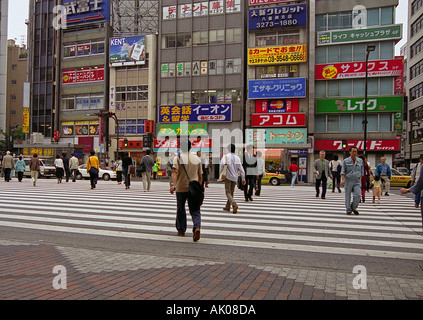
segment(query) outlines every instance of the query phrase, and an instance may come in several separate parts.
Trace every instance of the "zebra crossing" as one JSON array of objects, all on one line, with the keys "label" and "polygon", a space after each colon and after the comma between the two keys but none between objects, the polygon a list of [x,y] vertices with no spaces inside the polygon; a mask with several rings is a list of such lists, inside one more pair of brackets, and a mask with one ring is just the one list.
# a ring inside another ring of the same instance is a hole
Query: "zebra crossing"
[{"label": "zebra crossing", "polygon": [[[237,214],[222,210],[226,202],[223,184],[212,184],[206,191],[206,196],[202,209],[202,231],[200,245],[209,245],[320,253],[400,259],[423,260],[423,240],[421,215],[411,198],[393,194],[389,197],[382,197],[382,204],[372,204],[370,192],[366,202],[360,204],[358,216],[345,214],[344,194],[328,192],[325,200],[315,197],[314,187],[298,186],[292,189],[288,186],[264,186],[260,197],[254,197],[254,202],[244,202],[243,193],[238,189],[234,195],[240,209]],[[167,182],[153,182],[152,192],[143,192],[142,182],[133,182],[129,190],[111,181],[100,181],[96,189],[90,190],[88,181],[82,181],[57,184],[55,180],[40,180],[35,189],[29,180],[19,183],[15,180],[9,183],[0,182],[0,229],[15,230],[37,230],[57,234],[66,233],[129,239],[186,242],[187,238],[177,237],[175,228],[176,196],[170,194]],[[187,233],[193,228],[189,216]]]}]

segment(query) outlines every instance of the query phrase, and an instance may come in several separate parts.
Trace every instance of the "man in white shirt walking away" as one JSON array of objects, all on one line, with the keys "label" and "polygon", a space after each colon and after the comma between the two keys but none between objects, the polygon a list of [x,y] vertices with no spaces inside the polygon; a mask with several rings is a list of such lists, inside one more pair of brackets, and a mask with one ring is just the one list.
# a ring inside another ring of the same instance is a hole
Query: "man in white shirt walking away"
[{"label": "man in white shirt walking away", "polygon": [[239,174],[241,174],[242,184],[245,186],[246,183],[245,174],[241,161],[239,157],[235,155],[236,148],[234,144],[229,144],[228,149],[229,153],[222,157],[220,165],[220,172],[226,164],[227,169],[226,170],[225,187],[225,191],[227,199],[226,206],[222,209],[229,212],[232,205],[234,215],[238,210],[238,206],[233,197],[235,188],[237,184]]}]

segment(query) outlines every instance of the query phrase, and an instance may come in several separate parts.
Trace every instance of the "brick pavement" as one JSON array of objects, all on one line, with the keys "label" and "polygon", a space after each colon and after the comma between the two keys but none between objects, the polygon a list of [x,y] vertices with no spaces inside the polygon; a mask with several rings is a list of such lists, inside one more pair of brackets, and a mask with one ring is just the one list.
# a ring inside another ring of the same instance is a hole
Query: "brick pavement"
[{"label": "brick pavement", "polygon": [[[423,279],[418,279],[378,276],[368,276],[367,289],[354,290],[352,283],[354,275],[340,272],[273,266],[230,263],[182,258],[171,258],[131,253],[121,253],[37,244],[0,240],[0,300],[7,300],[175,300],[318,300],[423,299]],[[66,289],[54,289],[53,280],[64,273],[53,273],[54,266],[64,266],[66,270]]]}]

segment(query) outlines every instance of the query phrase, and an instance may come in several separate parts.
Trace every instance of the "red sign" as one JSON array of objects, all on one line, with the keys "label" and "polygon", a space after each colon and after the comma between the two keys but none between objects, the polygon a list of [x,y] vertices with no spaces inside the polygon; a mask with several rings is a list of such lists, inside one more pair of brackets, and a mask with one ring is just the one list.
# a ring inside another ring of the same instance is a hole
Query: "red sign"
[{"label": "red sign", "polygon": [[57,140],[55,141],[59,140],[60,136],[60,132],[58,130],[54,130],[54,140]]},{"label": "red sign", "polygon": [[[366,66],[366,62],[346,62],[344,63],[325,64],[317,65],[316,64],[315,71],[316,80],[343,79],[346,78],[356,78],[365,77]],[[390,60],[370,61],[368,63],[368,77],[394,76],[402,76],[404,71],[403,63],[403,59],[394,59]]]},{"label": "red sign", "polygon": [[128,143],[126,147],[125,148],[124,142],[123,140],[119,140],[119,147],[120,149],[129,148],[143,148],[143,141],[141,140],[128,140]]},{"label": "red sign", "polygon": [[[154,149],[178,149],[180,146],[180,140],[178,139],[155,139],[154,142]],[[212,140],[210,139],[190,139],[192,148],[206,148],[211,149],[212,145]]]},{"label": "red sign", "polygon": [[267,4],[278,3],[291,1],[293,0],[249,0],[249,4],[250,6],[257,5],[263,5]]},{"label": "red sign", "polygon": [[279,114],[252,114],[252,122],[251,126],[254,127],[301,127],[306,125],[305,121],[306,117],[305,118],[305,113],[283,113]]},{"label": "red sign", "polygon": [[63,70],[63,74],[62,83],[65,84],[86,83],[89,82],[104,81],[104,66],[99,67],[91,67],[76,69],[71,69]]},{"label": "red sign", "polygon": [[[400,140],[368,140],[366,148],[367,151],[400,151]],[[315,140],[315,150],[338,151],[343,151],[342,144],[342,140]],[[345,150],[348,151],[352,147],[356,147],[360,150],[364,150],[364,140],[347,140],[347,146]]]},{"label": "red sign", "polygon": [[299,100],[297,99],[280,99],[278,100],[255,100],[255,112],[258,113],[276,113],[295,112],[299,112]]}]

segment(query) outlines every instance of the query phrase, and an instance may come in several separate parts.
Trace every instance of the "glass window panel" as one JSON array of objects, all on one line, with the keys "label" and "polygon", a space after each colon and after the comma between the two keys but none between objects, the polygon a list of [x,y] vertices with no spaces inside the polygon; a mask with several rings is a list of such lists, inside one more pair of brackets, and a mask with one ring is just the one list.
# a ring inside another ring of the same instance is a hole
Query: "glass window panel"
[{"label": "glass window panel", "polygon": [[315,128],[316,132],[326,132],[326,116],[324,115],[320,115],[315,117]]},{"label": "glass window panel", "polygon": [[340,29],[340,17],[338,13],[333,13],[335,14],[328,14],[328,30]]},{"label": "glass window panel", "polygon": [[356,97],[363,97],[365,94],[365,80],[363,79],[354,79],[353,82],[353,96]]},{"label": "glass window panel", "polygon": [[340,92],[340,96],[343,97],[351,97],[352,95],[352,81],[351,79],[347,79],[345,80],[339,80]]},{"label": "glass window panel", "polygon": [[391,77],[388,77],[384,78],[380,78],[380,95],[393,95],[393,78]]},{"label": "glass window panel", "polygon": [[391,132],[392,130],[392,115],[390,114],[381,114],[379,115],[380,119],[380,126],[379,131],[382,132]]},{"label": "glass window panel", "polygon": [[364,44],[354,44],[353,49],[353,61],[365,61],[366,55],[366,45]]},{"label": "glass window panel", "polygon": [[370,52],[369,56],[369,60],[378,60],[379,58],[379,46],[377,43],[375,46],[375,50]]},{"label": "glass window panel", "polygon": [[341,28],[344,29],[351,29],[352,27],[352,12],[344,12],[340,13],[341,24]]},{"label": "glass window panel", "polygon": [[354,114],[353,117],[353,132],[363,132],[364,129],[362,121],[363,121],[363,115],[358,115]]},{"label": "glass window panel", "polygon": [[378,124],[378,114],[368,114],[367,119],[368,122],[367,127],[367,131],[370,132],[375,132],[379,131]]},{"label": "glass window panel", "polygon": [[379,8],[374,8],[376,9],[368,9],[367,12],[367,24],[368,26],[372,26],[379,25]]},{"label": "glass window panel", "polygon": [[378,85],[379,83],[378,78],[368,78],[368,87],[367,85],[368,91],[368,95],[378,95],[379,90]]},{"label": "glass window panel", "polygon": [[328,63],[333,62],[339,62],[339,46],[329,46],[328,49]]},{"label": "glass window panel", "polygon": [[339,96],[339,81],[337,80],[333,80],[331,81],[327,81],[328,85],[328,97]]},{"label": "glass window panel", "polygon": [[226,43],[233,43],[234,41],[234,29],[228,28],[230,29],[226,29]]},{"label": "glass window panel", "polygon": [[351,62],[352,60],[352,45],[341,45],[340,48],[340,62]]},{"label": "glass window panel", "polygon": [[316,81],[315,89],[315,93],[317,98],[322,98],[326,97],[326,81]]},{"label": "glass window panel", "polygon": [[340,131],[343,132],[351,132],[351,115],[346,115],[342,114],[344,115],[340,115]]},{"label": "glass window panel", "polygon": [[317,32],[322,31],[326,31],[327,29],[327,15],[317,15],[316,18],[316,28]]},{"label": "glass window panel", "polygon": [[321,46],[316,48],[316,64],[321,64],[326,63],[326,57],[327,47],[323,46]]},{"label": "glass window panel", "polygon": [[327,131],[330,132],[339,132],[339,115],[328,115],[327,118]]},{"label": "glass window panel", "polygon": [[393,7],[383,7],[385,8],[381,8],[381,25],[390,25],[394,23],[393,18]]},{"label": "glass window panel", "polygon": [[380,42],[380,59],[393,59],[394,45],[392,41],[382,41],[384,42]]}]

